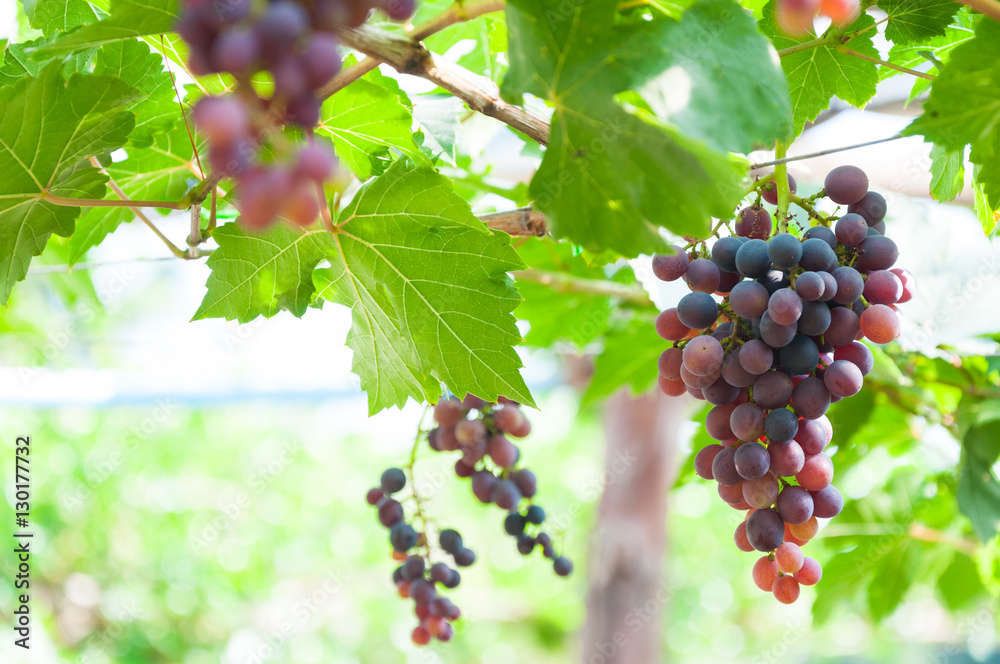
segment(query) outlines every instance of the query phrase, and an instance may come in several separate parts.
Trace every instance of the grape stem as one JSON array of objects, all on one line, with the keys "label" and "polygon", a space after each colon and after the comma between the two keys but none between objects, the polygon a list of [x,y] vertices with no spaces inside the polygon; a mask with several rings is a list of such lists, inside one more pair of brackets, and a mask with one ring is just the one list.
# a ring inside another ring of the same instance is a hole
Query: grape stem
[{"label": "grape stem", "polygon": [[839,45],[834,48],[839,52],[856,57],[899,72],[904,73],[931,81],[936,80],[937,76],[891,63],[880,59],[854,50],[843,45]]},{"label": "grape stem", "polygon": [[[135,216],[139,219],[156,234],[159,239],[164,243],[175,257],[182,258],[189,258],[188,254],[178,247],[158,229],[138,207],[128,206]],[[127,201],[128,197],[118,184],[113,180],[100,163],[96,157],[90,157],[89,162],[103,174],[108,177],[108,186],[122,201]]]},{"label": "grape stem", "polygon": [[[847,33],[845,33],[832,27],[821,37],[786,48],[778,51],[779,57],[784,57],[807,50],[837,43],[845,44],[856,37],[869,31],[877,28],[878,25],[887,21],[889,17],[886,17],[876,22],[872,25],[864,28]],[[983,0],[988,2],[993,0]]]},{"label": "grape stem", "polygon": [[425,557],[429,564],[431,550],[430,541],[427,532],[428,520],[423,511],[423,502],[417,491],[415,480],[414,468],[420,444],[426,433],[422,425],[430,409],[430,405],[426,405],[418,421],[417,431],[408,462],[404,468],[411,488],[411,493],[414,503],[414,518],[419,520],[424,538],[424,545]]},{"label": "grape stem", "polygon": [[[912,136],[897,134],[889,137],[852,145],[833,148],[812,153],[785,157],[766,162],[760,162],[751,165],[750,169],[752,170],[785,164],[797,161],[810,159],[836,153],[870,146],[906,138],[912,138]],[[760,180],[761,184],[767,183],[765,180]]]},{"label": "grape stem", "polygon": [[[787,232],[788,228],[788,208],[790,192],[786,165],[783,163],[776,165],[773,175],[777,194],[777,208],[776,215],[779,231],[783,232]],[[783,141],[776,141],[775,148],[775,155],[778,160],[782,159],[786,156],[787,148],[787,144]]]},{"label": "grape stem", "polygon": [[584,293],[612,297],[643,307],[655,307],[644,289],[625,285],[610,281],[577,277],[562,273],[536,269],[530,269],[511,272],[515,279],[544,285],[558,292],[565,293]]},{"label": "grape stem", "polygon": [[790,195],[789,200],[796,205],[807,212],[810,217],[817,220],[822,225],[829,226],[830,222],[830,219],[816,210],[814,205],[811,200],[802,198],[794,195]]}]

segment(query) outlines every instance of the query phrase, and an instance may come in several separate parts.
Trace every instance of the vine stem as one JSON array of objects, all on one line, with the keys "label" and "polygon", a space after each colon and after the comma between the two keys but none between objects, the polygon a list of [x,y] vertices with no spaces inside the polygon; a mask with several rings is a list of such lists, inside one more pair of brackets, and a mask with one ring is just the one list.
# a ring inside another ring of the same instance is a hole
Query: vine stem
[{"label": "vine stem", "polygon": [[478,217],[491,229],[501,231],[513,236],[546,236],[548,231],[544,214],[529,207],[525,207],[510,211],[485,214]]},{"label": "vine stem", "polygon": [[[774,173],[774,179],[778,201],[776,215],[780,232],[787,232],[788,228],[788,209],[790,192],[787,171],[787,167],[785,163],[780,163],[776,165]],[[778,160],[785,158],[787,151],[787,143],[780,141],[776,141],[775,148],[775,155]]]},{"label": "vine stem", "polygon": [[456,64],[437,60],[422,44],[392,33],[369,26],[353,29],[342,29],[337,31],[337,35],[345,45],[388,64],[401,73],[421,77],[434,83],[462,100],[477,112],[499,120],[525,134],[543,146],[549,141],[550,126],[547,121],[533,116],[522,109],[503,100],[495,83]]},{"label": "vine stem", "polygon": [[978,11],[983,14],[992,18],[997,21],[1000,21],[1000,3],[996,0],[955,0],[958,2]]},{"label": "vine stem", "polygon": [[511,271],[515,279],[544,285],[558,292],[586,293],[614,297],[644,307],[652,307],[653,303],[644,289],[608,281],[576,277],[563,273],[536,269]]},{"label": "vine stem", "polygon": [[778,51],[779,57],[784,57],[804,51],[835,43],[846,44],[852,39],[871,30],[876,29],[878,25],[887,21],[889,17],[886,17],[865,28],[848,33],[844,33],[840,31],[832,29],[822,36]]},{"label": "vine stem", "polygon": [[812,153],[781,158],[766,162],[755,163],[750,166],[750,170],[757,170],[757,169],[785,164],[797,161],[810,159],[836,153],[870,146],[906,138],[912,138],[912,136],[898,134],[889,137],[852,145],[828,149]]},{"label": "vine stem", "polygon": [[[188,258],[188,254],[179,248],[156,227],[148,217],[137,207],[128,206],[135,216],[139,219],[156,234],[159,239],[164,243],[175,257],[182,258]],[[116,182],[110,176],[100,163],[96,157],[90,157],[89,162],[103,174],[108,177],[108,185],[117,196],[124,200],[128,200],[128,197]]]},{"label": "vine stem", "polygon": [[[418,26],[408,33],[407,37],[414,42],[419,42],[455,24],[475,19],[483,15],[504,10],[504,0],[484,0],[479,2],[463,4],[458,2],[448,9]],[[367,56],[365,59],[340,72],[318,91],[322,98],[327,98],[377,68],[383,61],[375,57]]]},{"label": "vine stem", "polygon": [[908,74],[928,80],[936,80],[936,76],[928,73],[915,70],[888,62],[880,59],[857,51],[842,45],[838,45],[835,49],[839,52],[856,57],[899,72]]},{"label": "vine stem", "polygon": [[126,197],[121,200],[107,199],[89,199],[71,198],[54,195],[48,192],[40,194],[41,199],[56,205],[71,207],[119,207],[138,208],[145,207],[178,210],[185,210],[191,207],[191,203],[184,199],[177,201],[161,201],[131,200]]},{"label": "vine stem", "polygon": [[422,509],[423,502],[417,491],[415,480],[414,469],[417,458],[419,447],[425,433],[423,423],[430,409],[430,405],[426,405],[418,421],[417,431],[408,462],[405,467],[411,489],[411,493],[415,504],[414,511],[415,518],[419,519],[424,537],[424,548],[426,560],[430,563],[430,543],[427,533],[428,520]]}]

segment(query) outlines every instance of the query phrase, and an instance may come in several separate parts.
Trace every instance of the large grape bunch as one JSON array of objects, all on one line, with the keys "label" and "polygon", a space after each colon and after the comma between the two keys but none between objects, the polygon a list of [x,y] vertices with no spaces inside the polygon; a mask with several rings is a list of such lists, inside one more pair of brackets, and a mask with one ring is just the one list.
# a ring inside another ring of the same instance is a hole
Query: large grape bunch
[{"label": "large grape bunch", "polygon": [[[341,56],[335,29],[360,26],[375,8],[384,11],[391,19],[405,20],[413,14],[416,0],[276,0],[264,3],[247,0],[183,0],[183,10],[177,29],[189,48],[188,65],[193,75],[228,74],[235,78],[235,89],[228,95],[202,97],[192,110],[195,124],[209,139],[209,163],[214,175],[237,179],[242,223],[253,230],[267,227],[280,216],[306,227],[316,222],[324,204],[323,183],[335,175],[336,159],[328,147],[317,142],[312,131],[320,120],[321,90],[341,68]],[[300,148],[275,129],[283,125],[291,125],[306,133],[309,142]],[[269,73],[274,87],[270,97],[263,97],[250,79],[263,70]]]},{"label": "large grape bunch", "polygon": [[[468,394],[465,399],[447,398],[441,400],[433,407],[436,426],[425,436],[429,445],[435,452],[460,452],[455,464],[455,475],[470,479],[472,492],[481,503],[497,505],[506,512],[503,522],[504,531],[515,539],[518,552],[526,557],[537,549],[551,561],[558,576],[568,576],[574,568],[570,559],[557,555],[551,535],[540,528],[546,517],[544,510],[532,500],[537,491],[537,479],[530,470],[517,467],[521,452],[506,436],[521,438],[529,434],[532,427],[516,402],[504,399],[498,405]],[[400,597],[413,599],[419,623],[410,636],[415,645],[426,645],[433,638],[446,642],[454,636],[452,624],[460,615],[460,611],[450,600],[440,594],[440,588],[453,589],[460,583],[460,573],[443,561],[434,562],[431,557],[438,552],[430,544],[426,516],[423,512],[420,497],[414,492],[411,498],[414,505],[413,515],[419,529],[407,521],[403,502],[394,497],[406,487],[407,477],[404,469],[390,468],[383,473],[379,486],[369,490],[366,501],[377,509],[378,522],[389,529],[393,558],[401,562],[392,575]],[[475,553],[465,546],[461,535],[455,529],[443,529],[438,535],[439,550],[459,567],[471,566],[476,558]]]},{"label": "large grape bunch", "polygon": [[[857,167],[845,166],[830,172],[821,193],[848,210],[836,220],[813,211],[810,217],[820,222],[799,236],[784,232],[773,235],[771,216],[759,203],[738,212],[734,235],[720,238],[708,250],[704,243],[653,257],[653,271],[663,281],[685,280],[692,292],[657,317],[656,331],[674,344],[659,357],[659,386],[670,397],[688,393],[713,405],[705,423],[708,434],[720,443],[706,446],[695,455],[695,472],[702,478],[716,480],[721,499],[747,515],[734,534],[737,547],[744,552],[764,552],[753,568],[754,583],[784,603],[795,602],[802,586],[819,582],[821,566],[799,548],[817,534],[818,519],[835,517],[843,508],[843,497],[831,483],[835,466],[825,450],[834,435],[826,413],[831,403],[857,394],[873,365],[873,355],[862,339],[885,345],[901,332],[896,306],[913,298],[913,275],[894,266],[899,254],[895,243],[884,235],[885,198],[868,190],[868,177]],[[777,201],[772,180],[760,188],[764,200]]]}]

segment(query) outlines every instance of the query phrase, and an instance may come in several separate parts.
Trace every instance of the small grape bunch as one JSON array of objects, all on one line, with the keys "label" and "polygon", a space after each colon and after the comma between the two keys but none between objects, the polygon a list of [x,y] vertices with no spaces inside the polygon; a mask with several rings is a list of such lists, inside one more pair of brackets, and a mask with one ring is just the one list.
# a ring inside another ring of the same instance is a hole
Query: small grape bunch
[{"label": "small grape bunch", "polygon": [[507,512],[504,522],[504,530],[516,540],[517,551],[526,556],[538,548],[545,557],[552,560],[555,572],[561,576],[568,576],[574,567],[568,558],[556,555],[551,536],[538,528],[545,520],[545,510],[531,502],[537,491],[537,478],[530,470],[517,467],[521,452],[506,436],[521,438],[530,434],[531,425],[516,402],[501,398],[500,403],[490,403],[469,394],[465,399],[444,398],[435,405],[434,416],[438,426],[427,434],[429,445],[436,451],[456,451],[462,453],[454,466],[457,477],[470,478],[472,493],[483,504],[494,504]]},{"label": "small grape bunch", "polygon": [[[716,483],[722,501],[747,514],[734,533],[737,549],[764,553],[752,569],[755,583],[783,604],[797,600],[801,585],[815,585],[822,575],[819,563],[803,555],[800,547],[817,535],[820,519],[836,517],[845,501],[833,484],[834,462],[826,451],[835,432],[826,414],[831,404],[856,395],[874,366],[874,355],[862,339],[885,345],[900,336],[898,306],[914,297],[914,276],[895,265],[899,255],[897,246],[885,233],[886,200],[868,189],[868,177],[859,167],[840,166],[829,173],[819,195],[847,208],[838,216],[823,215],[803,199],[794,199],[816,223],[797,236],[786,231],[772,235],[772,217],[760,202],[777,203],[773,179],[761,181],[758,202],[737,212],[733,235],[718,238],[711,246],[691,244],[653,258],[653,273],[663,281],[685,280],[691,291],[656,319],[656,332],[673,344],[659,356],[659,387],[671,397],[687,393],[714,406],[706,415],[706,432],[717,442],[703,447],[694,458],[695,473]],[[797,184],[789,177],[789,189],[794,192]]]},{"label": "small grape bunch", "polygon": [[[368,490],[367,502],[377,508],[379,522],[390,530],[390,541],[393,551],[393,558],[402,562],[393,572],[392,577],[400,597],[412,599],[419,623],[412,632],[411,639],[415,645],[427,645],[433,637],[443,642],[451,640],[455,631],[452,625],[461,615],[459,608],[449,599],[439,594],[438,586],[447,589],[457,588],[461,580],[460,572],[442,562],[431,563],[426,533],[419,532],[411,525],[405,522],[405,513],[402,503],[391,497],[406,487],[406,474],[401,468],[389,468],[382,474],[380,486]],[[456,567],[467,567],[475,562],[475,552],[464,546],[460,534],[453,529],[444,529],[439,536],[441,548],[453,557]],[[425,549],[422,554],[408,553],[421,545]]]},{"label": "small grape bunch", "polygon": [[[188,66],[193,75],[225,74],[236,79],[233,93],[200,98],[193,109],[194,124],[209,138],[208,161],[215,176],[236,178],[242,225],[252,229],[268,228],[279,216],[305,227],[315,222],[323,207],[322,185],[336,174],[336,160],[328,147],[316,142],[311,133],[320,121],[323,88],[341,69],[340,45],[334,30],[361,25],[375,8],[381,9],[393,20],[407,20],[415,11],[415,0],[273,0],[265,4],[248,0],[183,0],[177,31],[188,46]],[[275,125],[288,125],[305,132],[311,141],[301,151],[287,145],[282,136],[271,132]],[[269,98],[261,95],[253,77],[260,71],[268,72],[275,84]],[[260,157],[273,154],[276,158],[263,162]],[[267,139],[269,149],[261,149]]]}]

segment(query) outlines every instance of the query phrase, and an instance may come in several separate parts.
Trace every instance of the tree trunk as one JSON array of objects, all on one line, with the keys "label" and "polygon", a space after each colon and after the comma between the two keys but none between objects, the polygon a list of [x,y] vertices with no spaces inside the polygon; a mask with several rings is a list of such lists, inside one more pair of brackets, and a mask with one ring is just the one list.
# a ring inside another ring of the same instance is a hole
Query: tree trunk
[{"label": "tree trunk", "polygon": [[662,566],[666,544],[667,493],[673,477],[673,464],[680,424],[687,420],[691,409],[691,399],[666,397],[657,390],[655,394],[633,397],[623,390],[611,398],[606,405],[604,421],[606,437],[605,484],[591,541],[586,625],[583,632],[582,661],[586,664],[654,664],[660,660],[662,611],[672,591],[663,579]]}]

